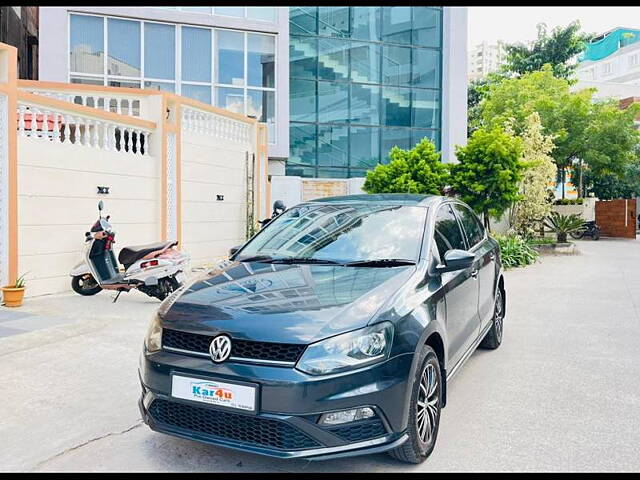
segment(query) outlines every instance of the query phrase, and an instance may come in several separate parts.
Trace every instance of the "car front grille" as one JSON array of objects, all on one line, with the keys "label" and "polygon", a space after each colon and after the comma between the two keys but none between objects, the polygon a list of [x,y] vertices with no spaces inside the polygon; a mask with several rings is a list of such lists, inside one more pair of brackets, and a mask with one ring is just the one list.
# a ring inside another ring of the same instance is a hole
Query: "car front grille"
[{"label": "car front grille", "polygon": [[155,399],[149,408],[149,413],[155,422],[189,432],[195,432],[209,436],[213,440],[217,438],[280,450],[299,450],[320,447],[320,444],[303,432],[285,422],[248,415],[236,414],[159,399]]},{"label": "car front grille", "polygon": [[[235,358],[250,360],[258,360],[274,362],[284,362],[294,364],[298,360],[305,348],[305,345],[250,341],[244,340],[232,339],[232,345],[231,356]],[[162,343],[164,347],[182,350],[199,354],[209,354],[209,347],[214,336],[204,335],[168,329],[163,329]]]},{"label": "car front grille", "polygon": [[347,441],[352,442],[366,440],[386,435],[386,430],[381,420],[379,418],[371,421],[363,421],[348,425],[329,429],[330,432]]}]

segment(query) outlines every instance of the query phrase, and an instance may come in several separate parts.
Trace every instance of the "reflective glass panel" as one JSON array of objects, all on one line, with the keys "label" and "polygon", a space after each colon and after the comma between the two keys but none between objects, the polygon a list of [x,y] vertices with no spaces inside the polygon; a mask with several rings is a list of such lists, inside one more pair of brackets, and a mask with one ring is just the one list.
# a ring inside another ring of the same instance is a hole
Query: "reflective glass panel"
[{"label": "reflective glass panel", "polygon": [[319,78],[327,80],[340,80],[344,81],[348,79],[349,73],[349,62],[348,58],[349,47],[348,42],[343,40],[331,39],[326,39],[320,38],[318,47],[319,51],[318,61],[319,67]]},{"label": "reflective glass panel", "polygon": [[251,19],[267,21],[272,21],[272,22],[276,20],[276,11],[275,7],[247,7],[247,17]]},{"label": "reflective glass panel", "polygon": [[211,38],[211,29],[189,27],[183,26],[181,32],[181,41],[182,45],[181,56],[181,74],[183,80],[201,82],[211,82],[212,65]]},{"label": "reflective glass panel", "polygon": [[394,85],[409,85],[411,78],[411,48],[397,46],[383,45],[382,78],[382,83]]},{"label": "reflective glass panel", "polygon": [[99,17],[80,15],[70,15],[70,62],[69,67],[71,72],[76,72],[100,74],[104,73],[104,37],[103,33],[104,21],[103,17]]},{"label": "reflective glass panel", "polygon": [[411,130],[408,128],[382,128],[381,151],[381,163],[388,163],[389,161],[388,154],[393,146],[397,146],[403,149],[408,149],[412,147],[411,142]]},{"label": "reflective glass panel", "polygon": [[412,108],[412,126],[424,128],[439,128],[440,112],[439,98],[440,94],[440,90],[433,90],[413,89]]},{"label": "reflective glass panel", "polygon": [[216,52],[216,77],[218,83],[228,84],[241,86],[244,85],[244,34],[240,32],[230,31],[216,30],[216,40],[215,44]]},{"label": "reflective glass panel", "polygon": [[369,85],[351,84],[351,112],[350,119],[351,123],[370,125],[378,125],[380,122],[380,87],[376,85]]},{"label": "reflective glass panel", "polygon": [[333,7],[326,7],[320,6],[318,9],[318,35],[340,37],[348,37],[349,33],[349,6]]},{"label": "reflective glass panel", "polygon": [[351,81],[362,83],[380,83],[380,70],[381,50],[380,45],[367,43],[355,42],[351,42],[350,57],[351,55]]},{"label": "reflective glass panel", "polygon": [[403,7],[382,7],[383,11],[382,20],[382,38],[383,42],[406,44],[411,43],[411,7],[401,6]]},{"label": "reflective glass panel", "polygon": [[275,85],[275,37],[272,35],[248,34],[247,41],[248,48],[247,55],[248,85],[273,88]]},{"label": "reflective glass panel", "polygon": [[217,106],[237,113],[244,113],[244,98],[243,89],[221,87],[217,87]]},{"label": "reflective glass panel", "polygon": [[304,6],[306,7],[291,7],[289,10],[289,20],[290,34],[294,34],[313,35],[317,34],[317,7]]},{"label": "reflective glass panel", "polygon": [[182,95],[204,103],[211,104],[211,86],[193,85],[182,83],[181,87]]},{"label": "reflective glass panel", "polygon": [[413,48],[413,69],[411,83],[416,86],[431,88],[440,88],[440,51],[418,48]]},{"label": "reflective glass panel", "polygon": [[348,110],[349,98],[349,85],[345,83],[335,82],[318,82],[318,121],[322,123],[336,122],[343,123],[347,122],[349,114]]},{"label": "reflective glass panel", "polygon": [[317,38],[297,36],[290,36],[289,51],[289,59],[290,77],[307,78],[316,78],[317,66]]},{"label": "reflective glass panel", "polygon": [[374,41],[380,41],[380,13],[381,7],[352,7],[351,9],[352,13],[351,38],[356,39]]},{"label": "reflective glass panel", "polygon": [[300,124],[291,121],[290,126],[290,155],[287,164],[316,165],[316,125]]},{"label": "reflective glass panel", "polygon": [[214,7],[214,14],[219,15],[229,16],[236,17],[244,17],[245,13],[244,12],[244,7]]},{"label": "reflective glass panel", "polygon": [[375,167],[379,161],[380,139],[380,129],[376,127],[350,127],[350,166],[354,168],[367,169]]},{"label": "reflective glass panel", "polygon": [[348,164],[348,127],[336,125],[318,125],[318,165],[326,167],[346,167]]},{"label": "reflective glass panel", "polygon": [[167,82],[149,81],[144,81],[144,89],[160,90],[175,93],[175,84]]},{"label": "reflective glass panel", "polygon": [[306,80],[290,79],[290,95],[289,99],[290,107],[290,121],[317,121],[317,110],[316,103],[317,99],[316,92],[316,82],[312,80]]},{"label": "reflective glass panel", "polygon": [[429,47],[440,47],[441,39],[441,10],[425,7],[414,7],[412,42],[415,45]]},{"label": "reflective glass panel", "polygon": [[108,32],[108,62],[107,64],[108,74],[112,75],[138,77],[140,76],[141,60],[141,45],[140,22],[113,18],[107,18]]},{"label": "reflective glass panel", "polygon": [[145,22],[145,77],[164,79],[175,79],[175,27],[171,25],[152,23]]},{"label": "reflective glass panel", "polygon": [[382,124],[392,126],[411,126],[411,108],[410,110],[411,89],[394,87],[382,87]]}]

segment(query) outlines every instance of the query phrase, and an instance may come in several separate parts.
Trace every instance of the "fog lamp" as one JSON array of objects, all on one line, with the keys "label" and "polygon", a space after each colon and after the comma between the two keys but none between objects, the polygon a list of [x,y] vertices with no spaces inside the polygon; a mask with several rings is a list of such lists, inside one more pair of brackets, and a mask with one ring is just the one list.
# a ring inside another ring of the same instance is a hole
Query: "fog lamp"
[{"label": "fog lamp", "polygon": [[361,407],[359,408],[322,414],[318,423],[321,425],[334,425],[367,419],[375,416],[374,411],[368,407]]}]

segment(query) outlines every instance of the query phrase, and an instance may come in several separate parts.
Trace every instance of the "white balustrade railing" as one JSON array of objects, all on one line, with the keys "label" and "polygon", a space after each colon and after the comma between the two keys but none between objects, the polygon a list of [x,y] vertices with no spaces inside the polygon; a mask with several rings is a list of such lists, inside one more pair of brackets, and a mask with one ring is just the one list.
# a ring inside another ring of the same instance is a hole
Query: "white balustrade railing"
[{"label": "white balustrade railing", "polygon": [[222,139],[244,143],[251,142],[250,134],[252,130],[251,124],[206,111],[191,107],[182,107],[182,127],[193,132],[211,136]]},{"label": "white balustrade railing", "polygon": [[59,91],[27,88],[23,90],[30,93],[57,99],[58,100],[99,109],[105,111],[136,117],[142,117],[141,107],[144,97],[140,97],[125,95],[111,95],[101,92],[79,92]]},{"label": "white balustrade railing", "polygon": [[59,143],[117,152],[129,155],[150,155],[151,130],[93,116],[78,113],[71,110],[55,109],[39,105],[34,102],[20,100],[18,106],[18,136]]}]

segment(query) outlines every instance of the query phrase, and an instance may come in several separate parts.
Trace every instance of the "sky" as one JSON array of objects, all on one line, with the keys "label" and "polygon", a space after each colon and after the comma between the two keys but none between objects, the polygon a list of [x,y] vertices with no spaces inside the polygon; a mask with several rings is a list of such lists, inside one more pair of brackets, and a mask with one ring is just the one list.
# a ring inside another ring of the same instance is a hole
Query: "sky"
[{"label": "sky", "polygon": [[537,35],[536,25],[541,22],[546,23],[549,31],[556,26],[565,26],[574,20],[579,19],[583,31],[591,33],[600,33],[619,26],[631,28],[640,28],[640,7],[529,7],[502,7],[468,7],[469,41],[469,46],[473,46],[485,40],[492,44],[501,39],[508,43],[522,42],[535,39]]}]

